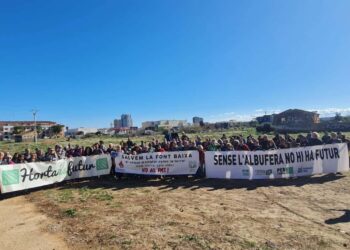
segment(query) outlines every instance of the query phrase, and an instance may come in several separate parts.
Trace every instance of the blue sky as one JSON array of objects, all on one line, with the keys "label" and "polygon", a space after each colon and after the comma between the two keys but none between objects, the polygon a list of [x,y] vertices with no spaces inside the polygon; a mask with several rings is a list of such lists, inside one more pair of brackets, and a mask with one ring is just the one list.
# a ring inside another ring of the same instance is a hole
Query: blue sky
[{"label": "blue sky", "polygon": [[0,2],[0,120],[31,119],[31,108],[39,109],[38,118],[44,120],[52,120],[71,126],[108,127],[112,120],[124,113],[131,113],[136,125],[146,120],[171,119],[186,119],[191,120],[192,116],[201,116],[210,121],[233,119],[248,119],[260,113],[279,111],[289,108],[301,108],[309,110],[319,110],[324,116],[337,110],[350,114],[350,0],[309,1],[305,0],[278,1],[250,0],[235,1],[231,0],[165,0],[65,1],[26,1],[6,0]]}]

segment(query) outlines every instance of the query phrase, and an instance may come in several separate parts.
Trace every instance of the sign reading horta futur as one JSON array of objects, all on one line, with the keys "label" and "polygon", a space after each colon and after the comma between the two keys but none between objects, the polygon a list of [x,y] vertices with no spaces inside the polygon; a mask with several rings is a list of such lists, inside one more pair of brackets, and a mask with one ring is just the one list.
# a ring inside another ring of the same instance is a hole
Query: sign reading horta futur
[{"label": "sign reading horta futur", "polygon": [[181,151],[177,152],[150,153],[146,153],[137,155],[132,155],[122,154],[115,158],[116,166],[115,171],[120,173],[124,173],[146,175],[191,175],[196,173],[198,169],[199,165],[199,155],[198,151]]},{"label": "sign reading horta futur", "polygon": [[205,156],[206,168],[206,174],[208,178],[244,179],[264,179],[285,178],[301,176],[307,176],[315,174],[343,172],[349,171],[349,157],[347,143],[340,143],[338,144],[332,144],[316,146],[274,150],[264,151],[256,151],[252,152],[248,151],[212,152],[206,152]]},{"label": "sign reading horta futur", "polygon": [[28,189],[48,185],[66,180],[96,176],[105,175],[110,173],[111,165],[110,155],[98,155],[100,156],[78,157],[49,162],[40,162],[0,166],[0,181],[1,193],[5,193]]}]

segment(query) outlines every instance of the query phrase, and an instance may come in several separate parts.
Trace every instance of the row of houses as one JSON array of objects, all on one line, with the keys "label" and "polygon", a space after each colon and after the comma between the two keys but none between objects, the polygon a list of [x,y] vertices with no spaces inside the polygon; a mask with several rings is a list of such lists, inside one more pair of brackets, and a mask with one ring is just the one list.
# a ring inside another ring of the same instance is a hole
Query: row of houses
[{"label": "row of houses", "polygon": [[[120,125],[119,119],[115,119],[113,124],[113,127],[100,129],[96,128],[89,128],[83,127],[68,129],[65,131],[65,135],[71,137],[90,134],[96,134],[98,133],[106,135],[127,135],[136,134],[142,132],[146,133],[153,134],[154,131],[167,130],[175,129],[175,130],[190,126],[190,124],[185,120],[169,120],[147,121],[142,123],[142,127],[140,128],[133,126],[129,126],[133,123],[126,123],[126,125]],[[196,117],[194,126],[199,126],[203,120],[202,118]],[[127,119],[131,119],[130,115],[127,115],[130,117]]]},{"label": "row of houses", "polygon": [[123,135],[135,133],[138,129],[137,127],[129,127],[109,128],[99,128],[101,129],[95,128],[80,127],[78,128],[67,129],[65,132],[65,136],[70,137],[78,136],[82,136],[90,134],[97,134],[108,135],[112,136],[113,135]]},{"label": "row of houses", "polygon": [[[53,126],[58,125],[56,122],[48,121],[35,121],[37,122],[31,121],[0,121],[0,140],[4,140],[27,141],[34,141],[35,135],[44,137],[49,135],[50,130]],[[36,131],[38,132],[35,132],[35,127],[37,128]]]}]

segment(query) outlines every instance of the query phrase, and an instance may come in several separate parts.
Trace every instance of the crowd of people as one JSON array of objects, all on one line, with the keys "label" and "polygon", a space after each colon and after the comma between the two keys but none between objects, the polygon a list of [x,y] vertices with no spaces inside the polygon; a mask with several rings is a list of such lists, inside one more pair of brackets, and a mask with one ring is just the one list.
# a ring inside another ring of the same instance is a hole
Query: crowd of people
[{"label": "crowd of people", "polygon": [[166,135],[163,141],[155,139],[148,143],[141,142],[140,144],[136,144],[129,140],[126,142],[122,142],[119,148],[122,152],[129,154],[137,154],[153,152],[182,151],[190,150],[217,151],[251,151],[264,150],[281,149],[320,145],[327,144],[340,143],[344,142],[349,144],[350,140],[345,137],[342,133],[325,133],[322,137],[316,132],[311,132],[305,136],[300,134],[295,138],[287,134],[282,135],[276,134],[271,140],[267,135],[263,135],[256,137],[250,135],[245,138],[242,135],[238,136],[233,136],[227,137],[224,133],[221,138],[217,140],[208,138],[204,139],[198,136],[194,139],[190,139],[186,134],[172,136]]},{"label": "crowd of people", "polygon": [[0,165],[14,164],[23,163],[53,161],[73,157],[87,156],[111,153],[112,149],[115,150],[115,148],[111,143],[107,149],[103,141],[99,142],[87,147],[77,145],[72,147],[70,144],[64,147],[58,144],[53,148],[47,148],[46,152],[38,148],[33,151],[27,148],[21,153],[15,153],[12,155],[8,152],[0,152]]},{"label": "crowd of people", "polygon": [[310,132],[305,136],[300,134],[295,138],[287,134],[282,135],[276,134],[272,139],[265,135],[261,135],[257,137],[250,135],[246,137],[241,136],[227,136],[223,134],[220,139],[212,139],[208,138],[204,139],[198,136],[192,139],[184,133],[180,135],[176,133],[166,134],[163,140],[153,139],[147,143],[142,141],[138,144],[133,142],[130,138],[126,141],[121,141],[118,145],[110,144],[107,147],[102,141],[86,147],[77,145],[72,147],[70,144],[64,147],[59,144],[52,148],[48,148],[45,152],[37,147],[33,152],[27,148],[21,153],[15,153],[12,155],[8,152],[0,152],[0,165],[48,161],[54,161],[65,158],[96,155],[103,154],[111,154],[112,158],[121,153],[136,155],[144,153],[182,151],[193,150],[197,150],[201,152],[208,151],[251,151],[264,150],[281,149],[310,146],[338,143],[344,142],[350,144],[350,140],[345,137],[342,133],[325,133],[322,137],[316,132]]}]

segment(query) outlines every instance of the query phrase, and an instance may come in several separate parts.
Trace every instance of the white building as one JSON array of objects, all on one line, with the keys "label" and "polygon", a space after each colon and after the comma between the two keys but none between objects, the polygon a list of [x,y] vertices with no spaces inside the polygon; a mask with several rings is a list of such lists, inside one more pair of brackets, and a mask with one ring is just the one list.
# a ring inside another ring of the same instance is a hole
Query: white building
[{"label": "white building", "polygon": [[115,130],[110,128],[100,128],[102,129],[98,129],[98,133],[99,132],[104,135],[113,135],[115,134]]},{"label": "white building", "polygon": [[87,128],[82,127],[78,128],[69,129],[65,132],[65,136],[71,136],[80,135],[84,135],[93,133],[97,133],[98,131],[98,129],[96,128]]},{"label": "white building", "polygon": [[8,140],[12,139],[15,127],[19,127],[20,128],[24,131],[30,131],[34,129],[35,125],[42,128],[42,132],[47,130],[51,127],[58,124],[56,122],[48,121],[35,121],[37,122],[31,121],[0,121],[0,140]]},{"label": "white building", "polygon": [[185,120],[160,120],[158,121],[147,121],[142,123],[142,128],[144,129],[152,127],[159,128],[170,129],[176,127],[183,127],[188,125],[187,121]]},{"label": "white building", "polygon": [[0,121],[0,132],[8,133],[12,133],[15,126],[16,127],[20,127],[24,129],[24,130],[33,129],[34,125],[39,126],[44,130],[46,130],[53,126],[57,124],[56,122],[46,121],[35,121],[37,122],[31,121]]},{"label": "white building", "polygon": [[14,128],[14,126],[10,125],[4,125],[3,128],[3,132],[6,133],[12,133]]}]

